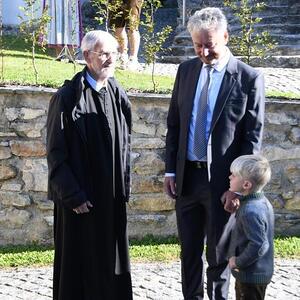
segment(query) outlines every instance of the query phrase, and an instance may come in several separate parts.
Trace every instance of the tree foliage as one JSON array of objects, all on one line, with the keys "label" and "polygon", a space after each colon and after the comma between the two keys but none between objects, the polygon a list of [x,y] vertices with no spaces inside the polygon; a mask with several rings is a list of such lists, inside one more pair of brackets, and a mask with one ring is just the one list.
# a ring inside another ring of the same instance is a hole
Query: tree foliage
[{"label": "tree foliage", "polygon": [[266,6],[264,2],[259,1],[255,0],[224,0],[224,5],[230,8],[236,17],[241,27],[240,34],[231,36],[230,41],[231,48],[233,52],[237,55],[244,56],[249,65],[251,57],[256,56],[261,58],[265,58],[269,51],[275,47],[276,43],[274,39],[270,35],[268,31],[263,31],[259,33],[255,31],[255,25],[261,22],[262,18],[257,17],[257,13],[264,10]]},{"label": "tree foliage", "polygon": [[114,28],[109,28],[109,23],[108,25],[110,15],[114,16],[114,18],[116,18],[122,15],[122,11],[121,7],[124,5],[122,0],[91,0],[91,5],[95,8],[96,12],[95,20],[100,24],[100,25],[105,24],[105,28],[107,32],[111,29],[113,31],[116,29]]},{"label": "tree foliage", "polygon": [[145,0],[143,7],[143,11],[144,19],[140,24],[145,27],[145,31],[142,37],[144,41],[144,57],[147,64],[152,64],[152,80],[154,92],[156,91],[157,84],[154,79],[155,65],[157,57],[157,53],[164,51],[163,45],[168,37],[172,30],[171,26],[168,25],[162,28],[159,32],[155,32],[155,25],[154,14],[157,9],[162,6],[159,0]]},{"label": "tree foliage", "polygon": [[32,65],[34,70],[36,85],[38,82],[38,71],[36,65],[35,57],[36,55],[35,51],[38,46],[45,50],[46,42],[44,38],[47,33],[47,25],[52,18],[48,15],[48,10],[47,6],[40,15],[40,1],[36,0],[24,0],[24,6],[20,7],[20,10],[24,12],[24,16],[18,16],[21,21],[20,26],[20,31],[25,37],[25,41],[30,43],[31,47],[31,55]]}]

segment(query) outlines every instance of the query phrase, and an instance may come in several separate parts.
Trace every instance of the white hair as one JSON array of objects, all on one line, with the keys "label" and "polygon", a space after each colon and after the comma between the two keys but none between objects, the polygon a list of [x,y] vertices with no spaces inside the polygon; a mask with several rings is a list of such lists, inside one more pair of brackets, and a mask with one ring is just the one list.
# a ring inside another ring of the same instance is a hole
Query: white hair
[{"label": "white hair", "polygon": [[261,191],[263,188],[269,181],[271,177],[271,171],[270,166],[268,160],[264,157],[260,155],[244,155],[237,158],[233,161],[231,165],[230,170],[234,175],[238,176],[244,180],[249,180],[252,184],[252,192]]},{"label": "white hair", "polygon": [[109,43],[116,48],[117,51],[118,47],[118,43],[116,39],[109,33],[105,31],[99,30],[92,30],[94,31],[89,31],[84,37],[82,40],[81,46],[82,52],[86,51],[93,50],[97,43],[105,44],[103,43]]},{"label": "white hair", "polygon": [[221,30],[225,32],[226,30],[227,32],[227,20],[221,9],[213,7],[209,7],[202,9],[195,12],[189,19],[187,26],[188,31],[191,33],[195,31],[208,30],[215,30],[217,31]]}]

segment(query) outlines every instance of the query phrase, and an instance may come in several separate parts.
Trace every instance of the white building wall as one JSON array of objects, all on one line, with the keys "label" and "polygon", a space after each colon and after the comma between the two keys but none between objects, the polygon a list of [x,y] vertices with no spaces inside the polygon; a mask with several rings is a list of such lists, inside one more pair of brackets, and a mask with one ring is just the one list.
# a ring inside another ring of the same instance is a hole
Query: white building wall
[{"label": "white building wall", "polygon": [[[2,8],[3,24],[6,25],[12,25],[16,26],[16,25],[20,24],[20,20],[18,17],[19,15],[23,15],[23,13],[20,9],[19,7],[22,6],[24,7],[25,4],[23,0],[2,0]],[[42,11],[42,6],[43,0],[38,0],[38,4]]]}]

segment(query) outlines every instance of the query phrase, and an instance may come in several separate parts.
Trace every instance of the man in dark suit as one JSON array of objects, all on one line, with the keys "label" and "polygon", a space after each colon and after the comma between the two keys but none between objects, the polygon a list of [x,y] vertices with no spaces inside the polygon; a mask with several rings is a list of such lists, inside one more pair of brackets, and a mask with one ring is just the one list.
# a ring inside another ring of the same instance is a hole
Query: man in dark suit
[{"label": "man in dark suit", "polygon": [[[227,191],[229,186],[230,163],[238,156],[258,152],[261,146],[264,114],[264,79],[261,73],[233,57],[226,45],[228,41],[227,21],[221,10],[217,8],[206,8],[196,12],[189,20],[188,29],[192,38],[195,51],[198,57],[182,63],[179,67],[171,100],[167,122],[168,130],[166,142],[166,175],[164,185],[165,190],[168,195],[176,199],[176,209],[178,228],[181,245],[182,277],[182,291],[185,299],[204,299],[204,284],[203,252],[206,237],[206,255],[208,264],[207,273],[207,291],[210,299],[227,299],[230,275],[226,255],[227,240],[223,231],[230,215],[238,206],[236,196]],[[221,202],[221,197],[227,200]]]}]

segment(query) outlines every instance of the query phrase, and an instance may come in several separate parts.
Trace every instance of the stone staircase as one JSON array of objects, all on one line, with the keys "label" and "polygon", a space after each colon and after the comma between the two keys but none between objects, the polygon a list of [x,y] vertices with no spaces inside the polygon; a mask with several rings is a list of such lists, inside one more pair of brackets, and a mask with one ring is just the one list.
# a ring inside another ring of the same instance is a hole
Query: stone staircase
[{"label": "stone staircase", "polygon": [[[255,32],[268,31],[277,43],[276,47],[270,52],[268,57],[262,60],[254,56],[251,62],[252,66],[270,67],[283,67],[300,68],[300,0],[265,0],[266,8],[257,15],[262,18],[261,22],[255,25]],[[178,0],[179,14],[180,16],[177,21],[177,25],[176,34],[169,54],[161,58],[161,62],[178,63],[195,56],[191,39],[186,27],[182,25],[182,0]],[[192,15],[194,11],[207,6],[212,6],[221,7],[228,19],[230,36],[238,33],[240,29],[237,19],[231,12],[228,7],[224,7],[223,1],[218,0],[186,0],[186,22],[189,15]]]}]

